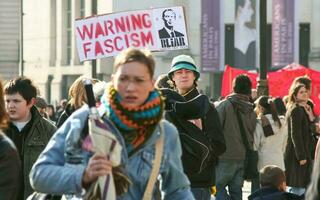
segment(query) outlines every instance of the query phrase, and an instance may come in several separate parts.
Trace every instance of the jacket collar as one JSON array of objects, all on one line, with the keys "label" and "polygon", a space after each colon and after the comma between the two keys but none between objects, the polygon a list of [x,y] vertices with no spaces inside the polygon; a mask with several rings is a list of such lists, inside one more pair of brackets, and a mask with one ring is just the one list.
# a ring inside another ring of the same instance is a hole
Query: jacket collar
[{"label": "jacket collar", "polygon": [[199,92],[196,87],[193,87],[191,90],[186,93],[187,94],[182,95],[185,99],[187,101],[192,99],[199,95]]}]

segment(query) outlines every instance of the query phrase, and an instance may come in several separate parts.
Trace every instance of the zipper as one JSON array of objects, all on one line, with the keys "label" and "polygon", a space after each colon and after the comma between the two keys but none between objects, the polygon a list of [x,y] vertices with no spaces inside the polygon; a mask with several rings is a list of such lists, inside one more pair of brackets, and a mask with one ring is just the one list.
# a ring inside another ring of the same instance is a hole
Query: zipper
[{"label": "zipper", "polygon": [[179,134],[184,135],[196,142],[202,146],[206,148],[204,149],[207,149],[207,151],[205,155],[204,159],[202,159],[200,166],[200,168],[198,172],[196,173],[200,173],[200,171],[201,171],[203,167],[204,161],[209,155],[209,150],[207,146],[197,140],[186,134],[182,133]]}]

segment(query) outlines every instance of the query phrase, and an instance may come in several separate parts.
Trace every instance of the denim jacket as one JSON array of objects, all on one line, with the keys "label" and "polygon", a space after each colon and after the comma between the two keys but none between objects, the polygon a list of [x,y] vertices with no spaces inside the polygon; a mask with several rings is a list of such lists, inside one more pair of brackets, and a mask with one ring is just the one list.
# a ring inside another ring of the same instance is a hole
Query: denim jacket
[{"label": "denim jacket", "polygon": [[[176,128],[171,124],[164,120],[164,132],[160,132],[159,125],[156,129],[153,134],[142,148],[129,157],[128,156],[125,148],[123,148],[121,161],[132,183],[127,193],[116,199],[125,200],[129,199],[138,200],[142,199],[152,168],[152,163],[155,153],[155,144],[161,133],[164,134],[164,148],[160,167],[161,183],[161,187],[164,194],[164,199],[168,199],[172,200],[179,199],[188,200],[194,198],[190,190],[190,183],[183,171],[181,160],[181,147],[180,142]],[[84,164],[74,165],[66,164],[64,154],[66,136],[73,128],[72,123],[75,118],[80,119],[82,127],[85,124],[89,113],[88,106],[83,106],[82,108],[73,113],[63,125],[59,128],[50,141],[45,149],[41,154],[31,170],[30,177],[30,181],[35,190],[46,193],[57,194],[70,194],[81,195],[83,190],[81,182],[84,171],[91,154],[87,152],[82,152],[86,158]],[[124,142],[119,132],[115,131],[114,133],[124,147]]]}]

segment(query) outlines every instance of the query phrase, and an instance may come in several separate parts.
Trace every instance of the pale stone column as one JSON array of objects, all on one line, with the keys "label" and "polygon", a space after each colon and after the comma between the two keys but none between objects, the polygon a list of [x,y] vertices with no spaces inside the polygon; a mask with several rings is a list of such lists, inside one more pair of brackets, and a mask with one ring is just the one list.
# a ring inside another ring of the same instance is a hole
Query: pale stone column
[{"label": "pale stone column", "polygon": [[71,61],[70,65],[78,65],[80,64],[77,50],[76,43],[75,27],[74,24],[75,20],[80,18],[80,1],[78,0],[72,0],[72,24],[71,47]]},{"label": "pale stone column", "polygon": [[320,19],[320,14],[319,10],[320,6],[320,1],[318,0],[312,0],[312,7],[311,5],[312,12],[311,10],[312,13],[310,29],[311,35],[311,42],[310,40],[311,50],[309,56],[309,65],[310,67],[315,69],[320,70],[320,39],[319,35],[320,31],[320,23],[319,25]]},{"label": "pale stone column", "polygon": [[66,65],[67,49],[66,47],[67,43],[67,29],[66,31],[67,21],[65,20],[67,17],[66,11],[67,9],[67,1],[65,0],[57,0],[57,24],[56,28],[57,44],[57,53],[56,66]]}]

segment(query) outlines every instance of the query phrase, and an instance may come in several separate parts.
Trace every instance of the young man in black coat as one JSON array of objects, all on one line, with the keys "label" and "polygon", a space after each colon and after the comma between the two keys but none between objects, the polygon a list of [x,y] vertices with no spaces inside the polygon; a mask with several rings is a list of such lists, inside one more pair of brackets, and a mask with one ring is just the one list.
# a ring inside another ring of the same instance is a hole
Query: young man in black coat
[{"label": "young man in black coat", "polygon": [[[196,82],[200,75],[197,69],[194,61],[190,56],[184,55],[179,55],[172,60],[172,67],[168,74],[168,78],[173,82],[175,90],[181,95],[186,102],[179,102],[180,98],[176,98],[176,96],[169,92],[166,93],[167,101],[172,103],[172,107],[166,113],[166,119],[173,123],[177,128],[180,135],[182,150],[182,160],[184,171],[187,175],[191,183],[191,189],[194,195],[197,200],[210,200],[211,196],[210,188],[215,185],[215,178],[214,167],[217,162],[218,156],[222,154],[226,148],[224,139],[217,111],[206,96],[199,93]],[[202,160],[198,160],[201,155],[190,155],[194,152],[202,152],[201,148],[204,144],[209,150],[208,155],[205,155]],[[197,140],[197,135],[199,140],[195,141],[198,145],[191,146],[186,143],[191,142],[188,138],[192,137]],[[210,159],[205,159],[205,156],[210,156]]]}]

